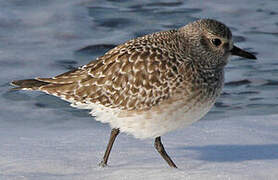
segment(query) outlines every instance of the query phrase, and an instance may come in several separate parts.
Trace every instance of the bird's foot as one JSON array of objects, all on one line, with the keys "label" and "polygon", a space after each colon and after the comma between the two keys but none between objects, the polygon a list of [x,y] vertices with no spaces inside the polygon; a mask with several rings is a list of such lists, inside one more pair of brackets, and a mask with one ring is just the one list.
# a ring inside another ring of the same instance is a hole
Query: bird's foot
[{"label": "bird's foot", "polygon": [[101,161],[98,165],[103,168],[108,166],[108,164],[103,161]]}]

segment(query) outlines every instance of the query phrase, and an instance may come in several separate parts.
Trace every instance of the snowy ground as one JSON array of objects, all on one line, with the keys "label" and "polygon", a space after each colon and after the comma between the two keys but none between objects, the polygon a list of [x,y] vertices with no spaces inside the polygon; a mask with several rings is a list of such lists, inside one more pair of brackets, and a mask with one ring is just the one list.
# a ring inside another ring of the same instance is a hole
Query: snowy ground
[{"label": "snowy ground", "polygon": [[[278,175],[278,115],[270,115],[266,117],[260,116],[254,117],[228,118],[216,121],[210,120],[200,121],[185,129],[168,134],[162,138],[168,152],[180,169],[170,169],[153,147],[152,140],[141,141],[129,136],[122,134],[118,137],[110,158],[110,166],[105,168],[98,167],[108,139],[110,130],[108,126],[99,124],[93,126],[94,121],[71,121],[57,125],[41,127],[32,123],[8,128],[1,128],[0,135],[1,146],[0,151],[0,179],[33,180],[61,180],[78,179],[82,180],[101,179],[193,179],[221,180],[232,179],[259,179],[277,179]],[[43,108],[41,112],[33,112],[32,116],[37,119],[42,114],[47,114]]]}]

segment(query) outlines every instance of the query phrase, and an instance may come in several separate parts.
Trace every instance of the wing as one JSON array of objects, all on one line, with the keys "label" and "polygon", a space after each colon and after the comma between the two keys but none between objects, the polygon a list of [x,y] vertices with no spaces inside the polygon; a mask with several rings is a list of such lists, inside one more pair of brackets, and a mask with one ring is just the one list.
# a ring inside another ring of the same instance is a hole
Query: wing
[{"label": "wing", "polygon": [[136,110],[146,109],[151,107],[170,97],[180,83],[182,78],[179,74],[181,61],[172,51],[164,47],[160,39],[153,38],[156,35],[151,35],[155,42],[150,41],[147,36],[130,41],[109,51],[103,56],[92,62],[75,70],[62,74],[52,78],[36,78],[38,80],[49,83],[48,85],[41,87],[41,90],[54,95],[62,97],[64,99],[84,104],[88,104],[92,103],[101,104],[107,107],[124,109],[129,110],[138,109]]}]

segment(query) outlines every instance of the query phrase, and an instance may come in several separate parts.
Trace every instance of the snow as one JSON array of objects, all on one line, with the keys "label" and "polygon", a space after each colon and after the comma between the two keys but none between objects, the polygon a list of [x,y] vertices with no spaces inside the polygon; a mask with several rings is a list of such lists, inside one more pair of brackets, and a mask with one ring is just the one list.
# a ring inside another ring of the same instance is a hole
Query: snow
[{"label": "snow", "polygon": [[[102,168],[98,166],[105,149],[111,129],[106,125],[93,121],[76,118],[73,120],[58,124],[46,125],[42,122],[34,125],[32,121],[22,124],[7,122],[2,124],[0,134],[0,179],[41,180],[96,179],[184,179],[192,180],[203,179],[211,180],[219,179],[253,179],[277,179],[278,175],[278,114],[265,116],[231,117],[220,120],[202,120],[184,129],[170,133],[162,137],[162,141],[166,149],[179,168],[175,169],[170,168],[153,148],[153,140],[139,140],[124,134],[119,135],[112,150],[108,167]],[[35,118],[49,113],[54,110],[41,109],[30,113]],[[56,114],[58,119],[64,116]],[[5,128],[8,124],[10,128]]]}]

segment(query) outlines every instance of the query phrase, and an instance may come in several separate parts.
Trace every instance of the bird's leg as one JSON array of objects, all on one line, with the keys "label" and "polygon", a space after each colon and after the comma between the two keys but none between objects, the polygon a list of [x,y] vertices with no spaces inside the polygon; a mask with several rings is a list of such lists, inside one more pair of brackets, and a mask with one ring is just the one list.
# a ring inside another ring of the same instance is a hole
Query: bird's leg
[{"label": "bird's leg", "polygon": [[160,154],[163,158],[168,164],[170,167],[177,168],[177,166],[175,164],[168,155],[165,150],[163,145],[161,141],[161,137],[157,137],[156,139],[155,137],[155,141],[154,145],[156,149]]},{"label": "bird's leg", "polygon": [[116,138],[120,131],[119,128],[113,128],[111,131],[111,133],[108,145],[107,146],[103,159],[100,163],[99,166],[103,167],[107,166],[108,159],[112,148],[114,142]]}]

